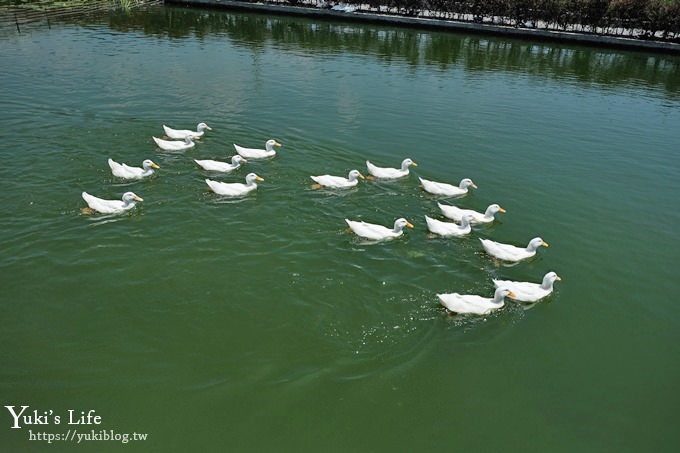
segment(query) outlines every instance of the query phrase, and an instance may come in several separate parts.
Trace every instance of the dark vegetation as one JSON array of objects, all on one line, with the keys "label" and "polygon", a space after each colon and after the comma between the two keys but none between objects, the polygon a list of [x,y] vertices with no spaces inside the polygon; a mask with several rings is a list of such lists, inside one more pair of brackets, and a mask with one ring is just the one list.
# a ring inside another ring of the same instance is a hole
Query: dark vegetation
[{"label": "dark vegetation", "polygon": [[[509,26],[629,37],[643,39],[651,39],[680,42],[680,0],[342,0],[343,3],[356,6],[358,11],[380,12],[410,16],[421,16]],[[293,5],[318,4],[325,0],[288,0],[284,2]]]}]

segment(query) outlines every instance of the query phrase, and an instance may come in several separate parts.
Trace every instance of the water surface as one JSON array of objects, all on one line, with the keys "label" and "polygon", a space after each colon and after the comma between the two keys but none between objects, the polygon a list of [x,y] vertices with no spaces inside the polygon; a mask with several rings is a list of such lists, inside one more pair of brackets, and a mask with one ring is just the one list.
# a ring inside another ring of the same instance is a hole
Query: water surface
[{"label": "water surface", "polygon": [[[121,14],[2,33],[0,181],[2,312],[0,387],[4,405],[28,405],[40,411],[97,410],[104,423],[92,428],[151,434],[145,443],[104,443],[107,452],[129,447],[142,451],[465,451],[676,451],[680,345],[674,277],[680,247],[676,236],[680,130],[680,59],[673,57],[314,20],[159,7],[144,14]],[[485,317],[446,317],[438,303],[437,292],[493,294],[492,278],[538,281],[551,269],[563,276],[552,297],[528,310],[514,304]],[[439,217],[437,201],[482,211],[495,201],[508,210],[495,223],[460,239],[429,238],[423,215]],[[391,182],[362,181],[358,188],[343,192],[312,190],[309,175],[364,170],[367,158],[380,166],[396,166],[407,156],[419,163],[408,178]],[[229,176],[205,172],[192,159],[228,159],[235,143],[256,148],[270,137],[284,143],[275,159],[250,162]],[[532,260],[515,266],[498,266],[481,250],[478,237],[522,245],[538,234],[551,245]],[[202,120],[214,128],[193,150],[178,154],[159,152],[150,137],[162,134],[161,124],[189,129]],[[403,215],[416,227],[389,243],[368,244],[346,232],[345,217],[388,225]],[[124,216],[83,216],[81,191],[115,199],[130,189],[145,199],[138,209]],[[255,194],[229,201],[208,192],[204,178],[240,182],[250,170],[265,178]],[[442,199],[422,192],[417,177],[453,183],[470,176],[479,187],[463,199]],[[153,178],[131,183],[112,177],[107,158],[133,165],[151,157],[162,167]],[[28,428],[11,429],[11,416],[4,413],[2,445],[14,451],[45,451],[44,442],[28,440]],[[31,428],[65,434],[68,425]],[[69,452],[74,446],[63,443],[48,448]]]}]

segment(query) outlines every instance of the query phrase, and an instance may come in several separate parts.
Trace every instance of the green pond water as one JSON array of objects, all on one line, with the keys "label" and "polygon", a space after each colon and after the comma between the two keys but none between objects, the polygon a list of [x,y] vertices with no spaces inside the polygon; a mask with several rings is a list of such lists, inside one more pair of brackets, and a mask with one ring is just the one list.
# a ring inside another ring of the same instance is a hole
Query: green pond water
[{"label": "green pond water", "polygon": [[[680,319],[677,278],[680,171],[680,58],[330,21],[164,7],[39,25],[0,32],[0,159],[0,295],[0,392],[2,404],[32,415],[15,429],[11,411],[1,408],[0,447],[1,451],[222,451],[360,452],[400,451],[607,452],[676,451],[679,445]],[[438,301],[437,293],[493,294],[492,278],[538,282],[551,269],[562,277],[551,297],[528,309],[513,302],[487,316],[447,317]],[[481,211],[496,202],[508,211],[464,238],[428,237],[424,215],[442,219],[437,201]],[[346,175],[353,167],[366,174],[366,160],[394,168],[407,156],[419,163],[407,178],[390,182],[365,180],[349,191],[312,190],[310,175]],[[274,160],[250,161],[230,175],[205,172],[192,159],[228,160],[235,144],[259,148],[271,137],[283,144]],[[550,243],[533,259],[513,266],[497,265],[482,250],[479,237],[523,246],[535,235]],[[416,226],[394,242],[368,243],[347,232],[345,218],[389,225],[401,216]],[[182,153],[159,152],[151,138],[163,136],[162,125],[190,129],[203,120],[213,128],[194,148]],[[134,211],[120,216],[83,215],[82,190],[112,200],[131,190],[145,199]],[[208,191],[204,178],[237,183],[251,170],[265,179],[254,194],[228,200]],[[469,176],[479,187],[460,199],[436,197],[419,188],[418,177],[455,184]],[[150,157],[161,167],[151,179],[129,182],[111,176],[107,158],[137,166]],[[100,422],[69,424],[93,409]],[[147,440],[123,442],[122,434],[148,433]],[[49,446],[36,433],[62,437]],[[94,431],[102,440],[78,438]]]}]

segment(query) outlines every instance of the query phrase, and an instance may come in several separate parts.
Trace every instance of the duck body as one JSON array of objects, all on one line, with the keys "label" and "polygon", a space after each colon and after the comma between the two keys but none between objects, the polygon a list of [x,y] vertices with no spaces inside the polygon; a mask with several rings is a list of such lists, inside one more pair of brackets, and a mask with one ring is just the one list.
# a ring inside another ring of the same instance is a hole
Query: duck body
[{"label": "duck body", "polygon": [[471,232],[471,227],[470,223],[472,218],[469,214],[462,217],[460,225],[456,223],[440,221],[426,216],[425,217],[428,229],[432,233],[445,237],[458,237],[466,235]]},{"label": "duck body", "polygon": [[467,178],[463,179],[458,186],[450,184],[432,181],[423,178],[419,178],[423,188],[427,192],[436,195],[455,197],[459,197],[467,194],[469,187],[478,188],[471,179]]},{"label": "duck body", "polygon": [[248,161],[240,155],[236,155],[231,158],[231,162],[225,162],[213,160],[194,160],[197,164],[205,170],[209,171],[224,172],[230,172],[235,170],[239,168],[242,163],[246,163]]},{"label": "duck body", "polygon": [[330,188],[341,189],[355,187],[358,183],[359,178],[364,180],[364,176],[357,170],[351,170],[346,178],[339,176],[326,175],[312,176],[310,177],[318,186]]},{"label": "duck body", "polygon": [[418,165],[415,162],[409,158],[407,158],[402,161],[400,168],[395,168],[379,167],[367,160],[366,164],[369,174],[376,178],[385,179],[395,179],[404,177],[409,175],[409,167]]},{"label": "duck body", "polygon": [[524,248],[480,238],[480,240],[485,251],[490,255],[502,261],[513,262],[518,262],[533,257],[536,253],[537,248],[541,246],[548,247],[548,244],[543,241],[539,236],[530,241],[528,245]]},{"label": "duck body", "polygon": [[212,191],[219,195],[234,197],[245,195],[257,189],[256,181],[261,181],[265,180],[254,173],[249,173],[246,177],[246,183],[225,183],[216,181],[209,179],[205,179],[205,181]]},{"label": "duck body", "polygon": [[131,167],[123,163],[119,163],[109,158],[108,163],[113,175],[120,178],[129,179],[141,179],[150,176],[154,173],[154,169],[160,168],[159,166],[149,159],[143,160],[141,168],[137,167]]},{"label": "duck body", "polygon": [[493,279],[493,282],[496,288],[504,287],[510,289],[514,294],[513,300],[514,299],[521,302],[535,302],[546,297],[552,293],[554,282],[562,279],[554,272],[548,272],[544,277],[541,283],[523,282]]},{"label": "duck body", "polygon": [[192,138],[197,139],[203,136],[206,130],[213,130],[205,123],[202,122],[197,125],[197,130],[195,131],[185,129],[181,130],[173,129],[165,125],[163,127],[165,134],[169,138],[182,140],[188,135],[192,136]]},{"label": "duck body", "polygon": [[493,298],[484,297],[477,295],[462,295],[457,293],[437,294],[441,304],[450,312],[461,314],[469,314],[484,315],[503,307],[505,303],[505,297],[513,297],[512,291],[506,288],[496,288]]},{"label": "duck body", "polygon": [[274,147],[281,147],[282,145],[274,139],[269,139],[265,144],[265,149],[261,149],[249,148],[242,147],[236,144],[233,145],[237,153],[243,157],[247,159],[261,159],[273,157],[276,155],[276,150],[275,152]]},{"label": "duck body", "polygon": [[136,206],[136,202],[140,202],[144,200],[132,192],[128,192],[124,193],[121,200],[107,200],[96,197],[84,191],[83,191],[81,195],[92,211],[94,211],[105,214],[118,214],[126,212],[132,209]]},{"label": "duck body", "polygon": [[403,228],[406,227],[413,228],[413,225],[404,218],[400,218],[395,221],[393,229],[380,225],[369,223],[362,221],[353,221],[345,218],[345,220],[351,230],[359,236],[370,240],[379,241],[393,239],[399,237],[403,234]]},{"label": "duck body", "polygon": [[465,215],[471,215],[473,223],[492,223],[495,219],[495,214],[498,212],[504,213],[507,211],[497,204],[489,205],[484,214],[473,210],[460,208],[456,206],[438,203],[438,206],[444,216],[455,221],[459,221]]},{"label": "duck body", "polygon": [[182,151],[187,150],[195,146],[192,136],[188,135],[181,140],[164,140],[156,137],[152,137],[155,142],[160,149],[167,151]]}]

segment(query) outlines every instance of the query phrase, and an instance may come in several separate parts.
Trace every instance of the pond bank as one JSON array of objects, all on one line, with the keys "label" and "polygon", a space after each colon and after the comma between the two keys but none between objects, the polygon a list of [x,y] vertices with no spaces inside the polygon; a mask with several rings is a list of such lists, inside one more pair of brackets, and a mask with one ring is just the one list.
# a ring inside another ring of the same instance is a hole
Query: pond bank
[{"label": "pond bank", "polygon": [[580,33],[520,28],[487,24],[472,23],[452,20],[417,17],[410,17],[380,13],[348,12],[304,6],[293,6],[259,3],[254,3],[230,0],[165,0],[165,4],[171,4],[211,8],[218,8],[256,12],[313,17],[322,17],[354,21],[365,21],[403,26],[463,32],[501,35],[514,38],[538,40],[563,41],[586,45],[673,54],[680,54],[680,45],[673,43]]}]

